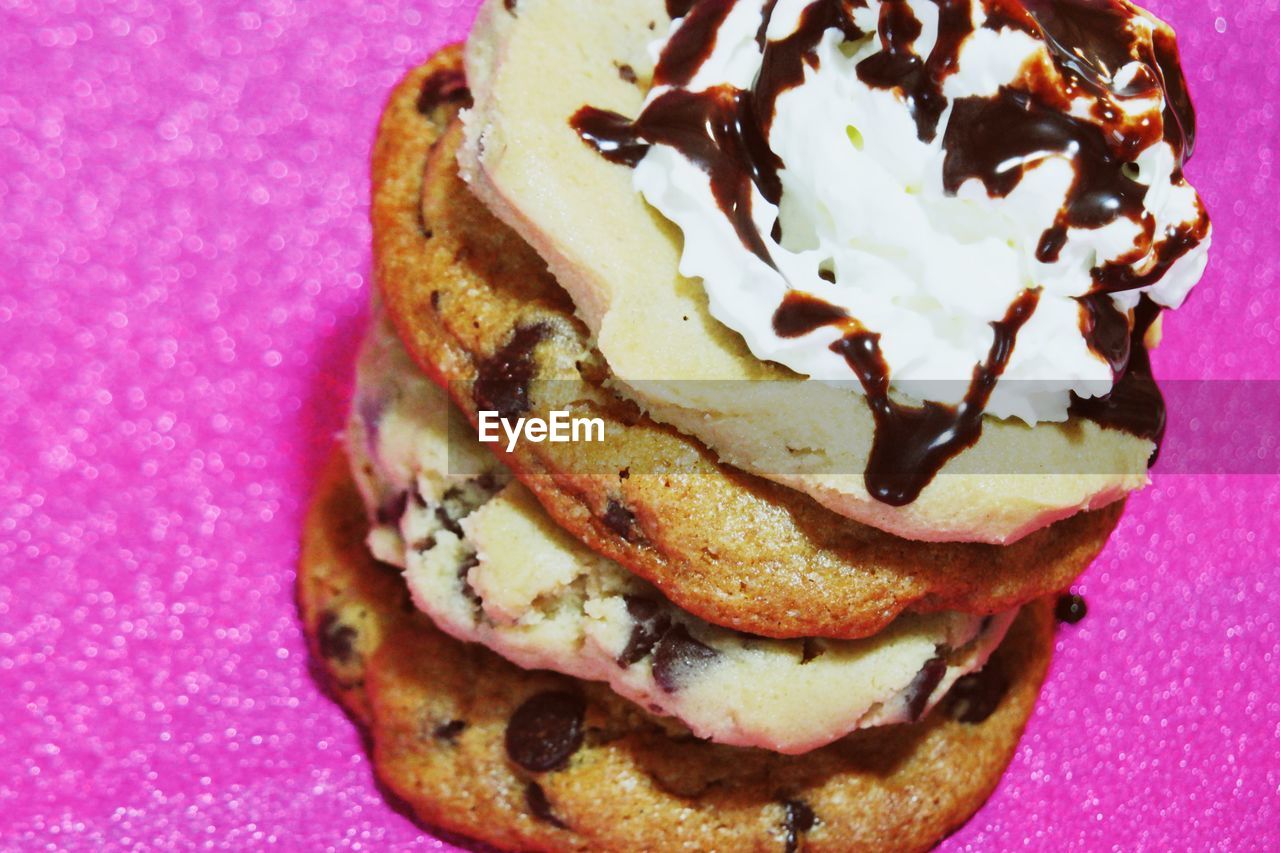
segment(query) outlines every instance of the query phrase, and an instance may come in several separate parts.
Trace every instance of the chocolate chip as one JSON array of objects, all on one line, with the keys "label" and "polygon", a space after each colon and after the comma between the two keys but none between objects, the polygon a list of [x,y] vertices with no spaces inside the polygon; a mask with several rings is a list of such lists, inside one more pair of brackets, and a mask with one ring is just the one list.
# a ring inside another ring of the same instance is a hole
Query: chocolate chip
[{"label": "chocolate chip", "polygon": [[953,719],[966,724],[975,724],[983,722],[991,716],[999,706],[1010,686],[1008,677],[996,663],[991,662],[979,672],[969,674],[957,680],[949,693],[947,709],[949,716]]},{"label": "chocolate chip", "polygon": [[[438,290],[431,291],[429,299],[432,309],[438,311],[440,300],[440,291]],[[428,238],[433,236],[429,231],[425,233]]]},{"label": "chocolate chip", "polygon": [[458,571],[458,577],[461,583],[463,594],[471,604],[474,612],[479,613],[483,606],[481,597],[471,584],[468,577],[470,570],[479,564],[479,557],[474,553],[465,555],[459,564]]},{"label": "chocolate chip", "polygon": [[517,4],[517,0],[503,0],[503,6],[506,11],[514,16],[516,14]]},{"label": "chocolate chip", "polygon": [[941,657],[935,657],[926,662],[907,689],[909,719],[915,721],[921,718],[928,704],[930,697],[947,672],[947,662]]},{"label": "chocolate chip", "polygon": [[635,514],[621,503],[613,499],[609,499],[602,519],[606,527],[626,541],[631,542],[638,538],[638,532],[635,527]]},{"label": "chocolate chip", "polygon": [[1058,598],[1055,608],[1055,617],[1060,622],[1073,625],[1077,624],[1084,619],[1087,614],[1087,604],[1083,597],[1074,593],[1065,593]]},{"label": "chocolate chip", "polygon": [[443,528],[461,539],[464,534],[457,520],[450,515],[444,506],[438,506],[435,511],[436,518]]},{"label": "chocolate chip", "polygon": [[318,641],[320,653],[324,658],[345,664],[350,662],[355,656],[354,644],[357,637],[356,629],[340,622],[336,613],[328,612],[322,618],[318,626]]},{"label": "chocolate chip", "polygon": [[630,475],[629,467],[620,470],[618,475],[621,480],[629,479]]},{"label": "chocolate chip", "polygon": [[485,471],[475,478],[475,484],[485,493],[489,495],[495,494],[501,487],[497,477],[493,471]]},{"label": "chocolate chip", "polygon": [[548,336],[550,329],[544,322],[529,326],[518,327],[508,342],[493,355],[478,364],[477,377],[473,385],[472,396],[479,410],[496,411],[501,418],[507,419],[517,417],[529,409],[528,388],[536,367],[533,357],[535,347]]},{"label": "chocolate chip", "polygon": [[375,517],[378,524],[383,525],[389,525],[396,524],[403,515],[407,506],[409,495],[407,491],[401,492],[387,500],[376,510]]},{"label": "chocolate chip", "polygon": [[463,71],[456,68],[441,68],[428,75],[424,80],[416,104],[418,112],[423,115],[428,115],[437,107],[447,103],[470,104],[471,95],[466,83]]},{"label": "chocolate chip", "polygon": [[505,733],[505,746],[508,755],[513,762],[531,772],[546,772],[564,767],[571,755],[582,745],[585,702],[579,695],[561,691],[548,691],[533,696],[522,704],[511,717]]},{"label": "chocolate chip", "polygon": [[785,853],[795,853],[798,849],[800,837],[811,830],[816,823],[816,816],[812,809],[805,803],[797,800],[786,800],[784,804],[785,812],[784,828],[785,832]]},{"label": "chocolate chip", "polygon": [[437,739],[450,742],[454,742],[458,736],[468,726],[465,721],[458,719],[454,719],[438,725],[432,730],[432,736]]},{"label": "chocolate chip", "polygon": [[637,83],[637,76],[633,67],[628,64],[618,64],[617,68],[619,76],[623,81],[632,84]]},{"label": "chocolate chip", "polygon": [[814,638],[804,638],[802,644],[802,652],[801,665],[806,664],[821,655],[826,651],[826,647],[818,640]]},{"label": "chocolate chip", "polygon": [[719,653],[693,638],[683,625],[678,624],[664,634],[654,653],[653,674],[658,686],[670,694],[687,682],[689,677],[718,658]]},{"label": "chocolate chip", "polygon": [[545,792],[537,782],[530,781],[526,787],[525,792],[526,803],[530,811],[536,818],[561,829],[567,829],[566,824],[554,815],[549,801],[546,796]]},{"label": "chocolate chip", "polygon": [[650,654],[661,638],[672,627],[669,615],[659,603],[649,598],[629,595],[625,597],[626,608],[634,623],[631,635],[626,646],[617,659],[618,664],[624,668],[634,664]]}]

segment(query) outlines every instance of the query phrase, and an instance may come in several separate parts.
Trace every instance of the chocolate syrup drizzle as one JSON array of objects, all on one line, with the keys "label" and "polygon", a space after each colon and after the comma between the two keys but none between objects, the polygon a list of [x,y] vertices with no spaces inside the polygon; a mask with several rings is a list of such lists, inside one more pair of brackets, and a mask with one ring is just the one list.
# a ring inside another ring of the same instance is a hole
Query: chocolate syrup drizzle
[{"label": "chocolate syrup drizzle", "polygon": [[[857,64],[858,78],[870,86],[897,92],[911,113],[921,141],[933,142],[948,101],[942,89],[972,28],[973,3],[982,3],[987,29],[1020,28],[1046,44],[1058,77],[1033,63],[994,96],[956,101],[944,135],[944,189],[953,196],[965,181],[976,177],[993,197],[1009,195],[1029,168],[1049,155],[1070,158],[1076,176],[1054,224],[1041,236],[1036,255],[1044,263],[1057,260],[1072,228],[1098,228],[1126,216],[1143,230],[1132,256],[1094,268],[1092,293],[1080,298],[1082,331],[1090,347],[1109,363],[1116,381],[1108,396],[1073,400],[1070,412],[1159,442],[1164,426],[1164,402],[1151,374],[1143,337],[1161,309],[1144,296],[1132,324],[1109,294],[1151,286],[1208,234],[1208,215],[1160,236],[1142,203],[1147,189],[1127,172],[1138,153],[1162,139],[1172,146],[1181,168],[1194,150],[1195,117],[1172,38],[1161,30],[1148,42],[1138,36],[1134,8],[1122,0],[938,0],[938,35],[927,57],[913,50],[922,28],[906,0],[881,2],[876,34],[881,49]],[[806,7],[794,32],[776,41],[765,38],[776,0],[767,1],[757,36],[763,63],[751,89],[720,85],[698,92],[682,90],[713,51],[717,30],[737,0],[667,0],[669,15],[686,19],[671,38],[655,70],[655,84],[673,86],[652,100],[635,119],[585,105],[569,121],[585,142],[611,161],[634,167],[655,143],[671,146],[708,175],[714,198],[746,248],[775,269],[767,244],[752,219],[753,190],[773,205],[781,199],[780,160],[767,143],[779,95],[800,84],[824,33],[836,27],[850,43],[871,35],[854,24],[852,9],[866,7],[866,0],[819,0]],[[962,402],[954,407],[931,402],[909,407],[889,398],[890,375],[878,339],[841,309],[804,292],[792,291],[773,316],[774,331],[781,337],[800,337],[825,326],[837,326],[843,334],[831,347],[860,379],[877,424],[865,482],[874,498],[896,506],[912,502],[948,460],[978,440],[984,409],[1015,345],[1017,333],[1036,308],[1040,290],[1025,290],[998,322],[988,357],[976,366]],[[1128,118],[1116,99],[1158,94],[1166,99],[1162,125]],[[1092,122],[1068,113],[1078,88],[1095,96]],[[1121,87],[1116,72],[1136,60],[1143,66]],[[1150,254],[1155,261],[1139,272],[1129,264]]]},{"label": "chocolate syrup drizzle", "polygon": [[948,460],[975,443],[981,432],[983,411],[1011,356],[1018,331],[1032,315],[1040,297],[1039,288],[1020,293],[1001,320],[992,323],[993,340],[986,359],[975,367],[963,400],[955,407],[927,400],[920,406],[907,405],[890,397],[890,372],[879,346],[879,334],[868,331],[843,310],[805,292],[791,290],[773,317],[773,328],[780,337],[794,338],[806,335],[823,326],[836,326],[843,333],[829,348],[843,357],[859,378],[872,411],[876,427],[865,475],[866,486],[875,499],[897,507],[911,503]]}]

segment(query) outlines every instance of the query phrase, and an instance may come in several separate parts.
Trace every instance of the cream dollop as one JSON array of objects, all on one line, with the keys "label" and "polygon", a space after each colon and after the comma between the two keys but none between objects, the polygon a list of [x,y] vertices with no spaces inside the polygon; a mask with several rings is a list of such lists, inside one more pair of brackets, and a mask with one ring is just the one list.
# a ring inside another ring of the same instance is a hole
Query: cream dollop
[{"label": "cream dollop", "polygon": [[[776,334],[771,318],[790,290],[804,291],[842,310],[878,338],[893,389],[915,399],[958,404],[993,344],[993,326],[1025,290],[1039,288],[1039,302],[1022,330],[985,411],[997,417],[1018,417],[1029,423],[1066,420],[1072,392],[1084,398],[1105,395],[1115,380],[1110,362],[1089,345],[1079,300],[1095,290],[1094,272],[1112,262],[1145,273],[1156,261],[1160,237],[1203,219],[1201,200],[1181,175],[1180,153],[1161,137],[1136,153],[1126,172],[1146,189],[1142,201],[1148,239],[1140,222],[1123,215],[1100,227],[1071,227],[1055,261],[1038,259],[1037,248],[1063,208],[1079,168],[1068,154],[1048,152],[1006,166],[1024,170],[1014,189],[998,198],[980,180],[971,177],[950,193],[944,185],[945,141],[957,100],[995,95],[1035,67],[1052,67],[1047,41],[1019,28],[986,25],[985,3],[971,4],[971,25],[941,90],[947,101],[932,140],[923,141],[901,89],[872,87],[858,78],[858,64],[883,50],[880,1],[850,13],[866,36],[851,42],[839,28],[826,29],[804,71],[803,82],[779,95],[766,142],[782,162],[780,200],[775,206],[753,189],[751,215],[773,264],[749,250],[719,206],[704,171],[673,146],[654,143],[634,170],[634,187],[685,235],[679,271],[703,281],[714,317],[743,336],[752,353],[817,380],[849,382],[853,377],[846,359],[829,348],[842,333],[829,325],[793,338]],[[713,48],[684,88],[697,92],[722,84],[749,90],[760,71],[764,53],[756,37],[768,5],[762,0],[738,0],[718,27]],[[1107,296],[1129,319],[1143,292],[1161,307],[1178,308],[1205,271],[1208,231],[1148,286]],[[1109,93],[1104,106],[1123,110],[1127,128],[1163,120],[1164,90],[1156,86],[1126,97]],[[921,29],[909,47],[917,56],[928,57],[939,39],[939,6],[923,0],[904,0]],[[767,26],[766,41],[777,42],[795,31],[812,0],[778,0]],[[1092,122],[1100,109],[1098,95],[1079,85],[1062,96],[1069,115]],[[1129,24],[1148,40],[1161,24],[1135,9]],[[1113,70],[1113,90],[1144,72],[1141,62]],[[658,55],[687,19],[680,19],[653,49]],[[670,89],[658,84],[646,104]]]}]

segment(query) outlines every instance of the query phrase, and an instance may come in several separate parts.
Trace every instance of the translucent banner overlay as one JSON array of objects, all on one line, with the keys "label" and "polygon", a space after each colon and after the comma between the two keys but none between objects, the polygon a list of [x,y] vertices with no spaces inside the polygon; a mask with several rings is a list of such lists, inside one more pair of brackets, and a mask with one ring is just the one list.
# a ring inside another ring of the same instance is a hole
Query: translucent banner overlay
[{"label": "translucent banner overlay", "polygon": [[[451,390],[479,410],[499,412],[486,418],[491,449],[507,450],[517,432],[515,448],[548,474],[662,474],[720,460],[765,476],[863,474],[875,427],[857,383],[672,381],[636,383],[615,389],[578,380],[541,380],[523,383],[491,383],[479,392],[459,384]],[[1280,475],[1280,380],[1175,380],[1159,382],[1166,409],[1165,431],[1153,472],[1162,475]],[[1131,443],[1123,453],[1092,423],[1078,417],[1065,425],[1042,424],[1033,429],[1016,420],[996,421],[986,418],[978,448],[962,452],[944,468],[942,475],[1123,474],[1145,467],[1146,459]],[[478,422],[468,429],[458,426],[450,432],[450,472],[467,475],[476,466],[469,453],[456,451],[478,443]],[[929,388],[935,398],[963,398],[966,387],[935,383]],[[1033,384],[1003,382],[1001,388],[1021,394],[1036,394]],[[553,441],[557,419],[561,436],[576,433],[578,440]]]}]

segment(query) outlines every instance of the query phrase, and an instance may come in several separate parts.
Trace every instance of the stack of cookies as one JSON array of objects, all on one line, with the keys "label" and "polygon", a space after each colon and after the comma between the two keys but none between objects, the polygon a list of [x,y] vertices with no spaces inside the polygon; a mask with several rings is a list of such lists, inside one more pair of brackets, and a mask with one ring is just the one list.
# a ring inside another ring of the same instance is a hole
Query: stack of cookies
[{"label": "stack of cookies", "polygon": [[[586,104],[637,115],[654,75],[646,45],[683,12],[648,0],[593,4],[555,0],[489,0],[466,47],[444,49],[398,85],[383,116],[374,155],[375,320],[361,353],[345,449],[329,463],[307,523],[298,584],[303,617],[314,651],[338,698],[369,729],[378,777],[426,822],[509,849],[926,849],[970,817],[993,790],[1031,712],[1053,648],[1053,602],[1103,548],[1122,511],[1124,494],[1144,483],[1151,438],[1084,417],[1028,428],[995,420],[926,478],[916,468],[874,483],[868,472],[881,437],[866,395],[806,380],[759,357],[713,316],[698,282],[679,275],[681,236],[632,190],[630,168],[585,146],[571,119]],[[479,440],[482,418],[550,420],[554,412],[599,426],[589,441]],[[1064,460],[1097,460],[1083,473]]]}]

